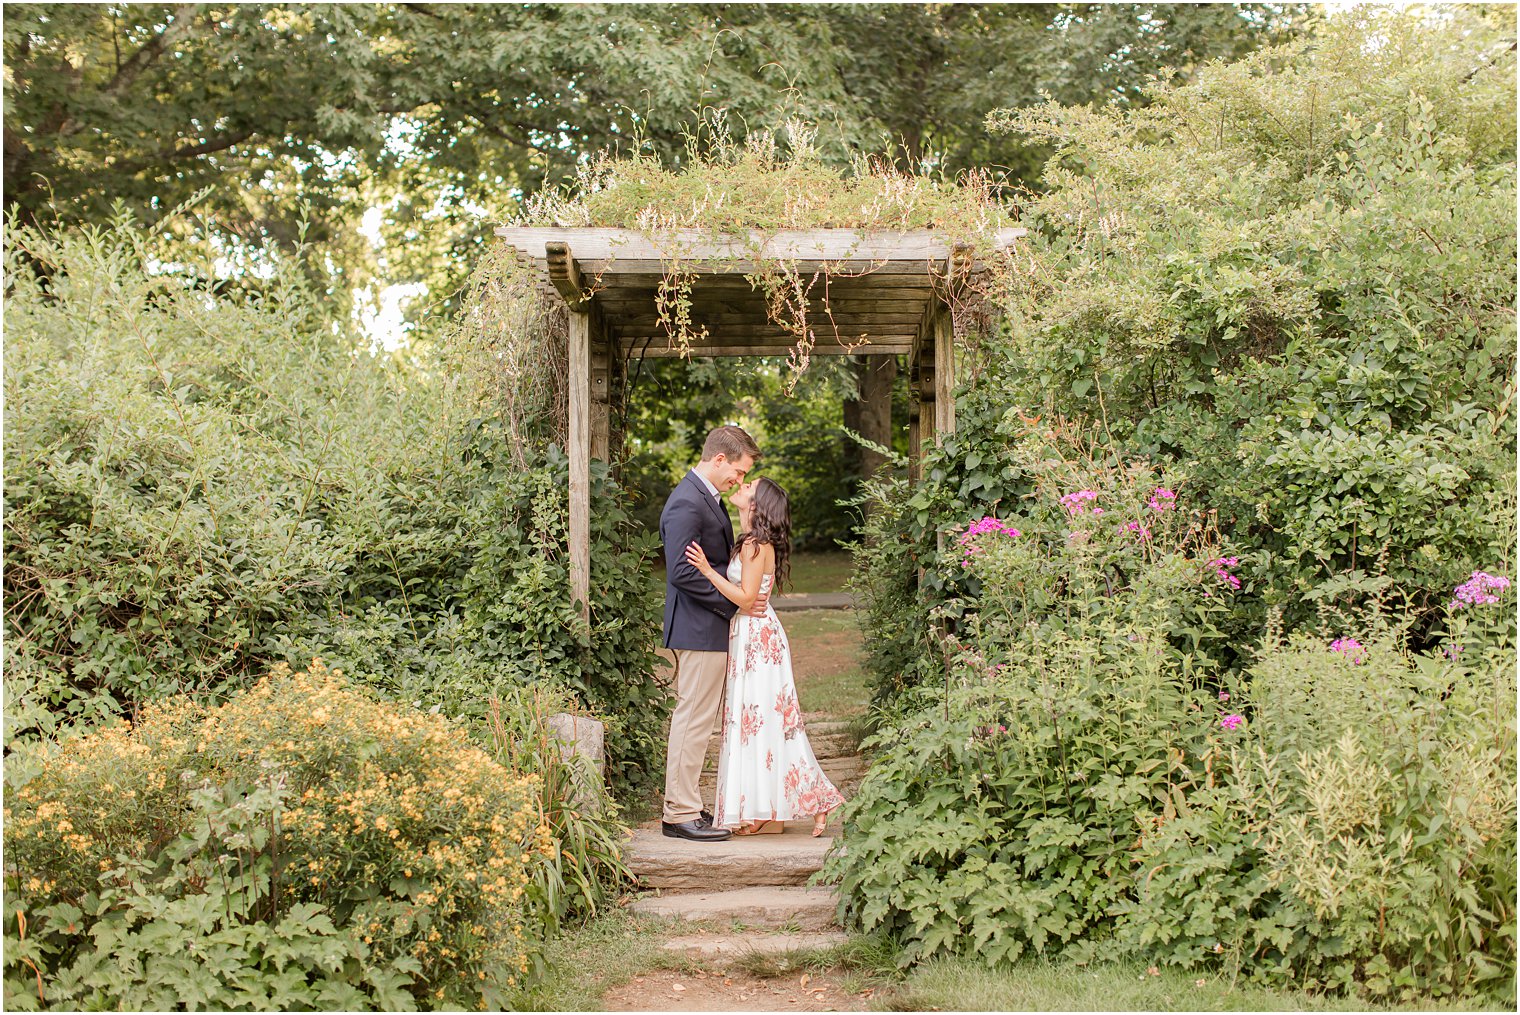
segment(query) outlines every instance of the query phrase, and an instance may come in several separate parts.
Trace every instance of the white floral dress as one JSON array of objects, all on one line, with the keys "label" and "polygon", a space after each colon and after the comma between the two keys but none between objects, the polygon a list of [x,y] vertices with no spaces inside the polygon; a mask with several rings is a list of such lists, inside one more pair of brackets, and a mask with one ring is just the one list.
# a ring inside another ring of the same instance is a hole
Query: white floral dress
[{"label": "white floral dress", "polygon": [[[821,814],[844,802],[844,797],[821,770],[807,738],[793,676],[788,641],[773,608],[768,606],[764,618],[753,618],[741,611],[731,622],[723,719],[723,742],[720,750],[714,822],[718,827],[735,828],[752,821],[789,820]],[[741,584],[742,566],[737,556],[729,565],[727,578]],[[761,592],[771,589],[773,575],[762,577]]]}]

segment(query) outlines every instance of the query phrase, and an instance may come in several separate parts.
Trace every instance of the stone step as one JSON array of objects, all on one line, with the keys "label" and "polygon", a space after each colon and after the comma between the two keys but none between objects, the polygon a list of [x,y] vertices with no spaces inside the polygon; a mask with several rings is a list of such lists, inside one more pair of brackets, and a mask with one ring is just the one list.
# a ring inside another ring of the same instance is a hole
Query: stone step
[{"label": "stone step", "polygon": [[719,842],[699,842],[664,836],[657,820],[634,829],[628,841],[625,857],[631,870],[645,887],[692,892],[715,892],[744,887],[802,885],[821,868],[824,855],[834,841],[830,835],[814,838],[810,836],[811,822],[788,823],[785,833],[735,837]]},{"label": "stone step", "polygon": [[717,934],[677,936],[668,939],[661,944],[664,950],[679,952],[695,957],[738,956],[748,954],[780,954],[801,950],[815,950],[833,948],[847,943],[848,937],[843,931],[789,934],[753,934],[733,935]]},{"label": "stone step", "polygon": [[650,895],[639,898],[628,907],[639,914],[697,922],[716,921],[724,924],[739,923],[748,927],[771,928],[789,927],[801,931],[819,931],[837,929],[835,893],[828,888],[773,886],[743,888],[729,891]]}]

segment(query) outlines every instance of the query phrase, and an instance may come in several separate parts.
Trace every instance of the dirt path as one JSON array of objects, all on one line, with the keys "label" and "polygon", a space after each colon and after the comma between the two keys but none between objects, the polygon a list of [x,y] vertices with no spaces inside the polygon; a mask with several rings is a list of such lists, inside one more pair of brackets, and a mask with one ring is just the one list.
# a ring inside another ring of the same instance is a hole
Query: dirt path
[{"label": "dirt path", "polygon": [[606,1011],[858,1011],[869,1010],[874,988],[852,991],[841,984],[839,976],[828,973],[792,975],[763,978],[739,971],[716,968],[690,971],[654,970],[609,991],[605,998]]}]

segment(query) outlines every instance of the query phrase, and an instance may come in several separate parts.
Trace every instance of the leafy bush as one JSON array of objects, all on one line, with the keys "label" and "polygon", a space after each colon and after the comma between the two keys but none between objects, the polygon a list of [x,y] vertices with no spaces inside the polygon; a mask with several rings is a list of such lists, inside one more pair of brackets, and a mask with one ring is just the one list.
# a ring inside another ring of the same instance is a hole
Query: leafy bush
[{"label": "leafy bush", "polygon": [[1208,528],[1148,471],[1063,452],[1081,451],[1075,433],[1027,428],[1008,451],[1033,491],[1021,513],[969,523],[940,552],[942,581],[965,595],[937,613],[944,624],[935,649],[946,667],[944,689],[927,685],[905,691],[895,707],[900,716],[865,746],[876,751],[869,776],[845,811],[849,848],[829,861],[853,921],[865,930],[885,929],[901,940],[905,962],[961,951],[1000,961],[1074,945],[1084,949],[1113,930],[1111,908],[1130,889],[1129,858],[1137,832],[1135,813],[1163,806],[1180,780],[1186,780],[1208,729],[1211,667],[1206,661],[1212,621],[1235,583]]},{"label": "leafy bush", "polygon": [[5,998],[9,1007],[405,1008],[487,1003],[525,971],[541,929],[527,926],[525,891],[555,845],[539,811],[535,776],[518,776],[497,764],[442,720],[375,700],[316,663],[300,674],[282,668],[214,710],[182,698],[147,708],[137,726],[115,725],[8,763]]},{"label": "leafy bush", "polygon": [[[1222,544],[1209,515],[1193,510],[1191,484],[1109,457],[1081,428],[1027,421],[1014,410],[1001,422],[1003,479],[1028,485],[1017,512],[985,516],[942,533],[920,589],[937,580],[947,599],[928,610],[921,641],[944,681],[904,684],[881,714],[870,774],[845,811],[847,849],[830,857],[827,874],[840,880],[844,914],[858,928],[891,934],[905,963],[958,953],[1006,963],[1030,950],[1096,958],[1133,953],[1181,966],[1225,966],[1271,984],[1395,996],[1492,993],[1514,972],[1514,641],[1511,581],[1482,571],[1447,595],[1451,640],[1432,655],[1403,655],[1411,617],[1394,630],[1378,616],[1352,624],[1323,608],[1319,620],[1331,634],[1252,657],[1229,634],[1238,599],[1251,593],[1247,559]],[[866,559],[904,561],[901,549],[879,546]]]},{"label": "leafy bush", "polygon": [[886,931],[900,946],[904,964],[946,954],[975,954],[992,963],[1012,961],[1028,950],[1050,954],[1112,933],[1109,909],[1130,889],[1129,852],[1136,838],[1135,811],[1161,806],[1205,731],[1198,704],[1207,697],[1165,663],[1150,641],[1119,638],[1099,669],[1084,644],[1060,638],[1049,643],[1040,657],[1003,664],[995,676],[960,665],[949,694],[940,701],[923,701],[864,745],[874,753],[869,775],[845,810],[847,849],[831,855],[825,876],[838,877],[848,923],[865,931]]},{"label": "leafy bush", "polygon": [[1464,661],[1401,654],[1390,636],[1295,642],[1268,652],[1226,691],[1169,648],[1163,631],[1127,624],[1119,611],[1103,612],[1077,637],[1048,632],[996,665],[970,648],[952,656],[949,688],[908,691],[898,702],[899,716],[865,745],[874,755],[869,775],[845,810],[847,848],[831,854],[824,876],[839,879],[843,914],[852,927],[890,934],[904,964],[955,953],[1002,965],[1029,951],[1098,959],[1133,954],[1185,968],[1210,968],[1272,984],[1409,1001],[1424,996],[1512,996],[1515,970],[1515,656],[1510,650]]},{"label": "leafy bush", "polygon": [[1028,261],[1010,276],[1009,335],[990,350],[992,382],[1027,410],[1104,419],[1124,453],[1180,463],[1245,559],[1255,593],[1245,605],[1257,636],[1275,609],[1291,630],[1314,621],[1317,603],[1329,597],[1351,606],[1374,591],[1342,580],[1380,565],[1420,618],[1411,633],[1422,644],[1438,638],[1446,591],[1484,562],[1509,559],[1514,537],[1515,120],[1513,24],[1476,8],[1445,12],[1438,18],[1368,9],[1324,22],[1303,39],[1204,71],[1192,85],[1155,88],[1145,109],[1095,111],[1051,105],[997,114],[993,124],[1055,147],[1043,192],[1027,204]]},{"label": "leafy bush", "polygon": [[1271,650],[1251,669],[1249,684],[1222,708],[1251,717],[1236,730],[1217,729],[1209,739],[1212,771],[1174,795],[1174,805],[1144,818],[1134,897],[1120,906],[1119,942],[1169,964],[1228,969],[1268,983],[1360,992],[1407,1001],[1429,996],[1513,993],[1515,969],[1515,657],[1508,651],[1457,663],[1441,656],[1406,656],[1390,646],[1386,630],[1379,641],[1299,639]]},{"label": "leafy bush", "polygon": [[932,633],[961,612],[956,593],[965,576],[958,552],[946,549],[946,534],[973,518],[1007,512],[1035,491],[1030,461],[1019,458],[1001,432],[1004,420],[1023,433],[1023,419],[990,388],[977,386],[958,399],[958,429],[922,455],[922,482],[913,485],[902,475],[882,475],[864,485],[865,508],[861,539],[852,547],[854,572],[850,585],[873,636],[865,643],[866,664],[877,680],[877,703],[884,704],[900,690],[943,676],[943,658]]},{"label": "leafy bush", "polygon": [[[605,792],[602,775],[584,757],[569,754],[551,733],[545,721],[551,715],[578,711],[570,693],[535,686],[511,689],[506,700],[491,699],[487,723],[494,757],[510,771],[536,776],[539,812],[556,845],[554,853],[535,869],[528,895],[536,919],[552,935],[567,918],[589,919],[634,878],[622,856],[628,828],[618,820],[618,804]],[[541,965],[535,965],[534,975],[544,972]],[[534,952],[535,963],[543,957]]]},{"label": "leafy bush", "polygon": [[17,229],[7,250],[5,460],[6,744],[13,745],[136,712],[146,703],[185,692],[213,703],[245,687],[270,663],[322,657],[399,700],[484,722],[490,698],[526,682],[563,686],[612,723],[610,778],[622,789],[653,782],[665,696],[652,679],[659,601],[647,564],[653,545],[635,535],[616,486],[599,472],[593,491],[592,625],[587,632],[571,606],[565,552],[567,466],[562,452],[513,430],[472,358],[496,363],[490,352],[463,340],[417,362],[368,354],[302,265],[275,259],[272,277],[239,291],[212,293],[209,266],[178,266],[155,238],[123,220],[111,228],[54,234]]}]

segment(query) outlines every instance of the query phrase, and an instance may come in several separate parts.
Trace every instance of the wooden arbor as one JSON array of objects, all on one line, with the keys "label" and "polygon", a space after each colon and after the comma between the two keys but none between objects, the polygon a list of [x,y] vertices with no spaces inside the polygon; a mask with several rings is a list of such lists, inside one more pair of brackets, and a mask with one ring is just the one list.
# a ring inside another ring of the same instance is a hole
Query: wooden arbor
[{"label": "wooden arbor", "polygon": [[[535,264],[544,280],[566,303],[569,313],[569,545],[572,592],[585,617],[589,600],[590,459],[611,460],[613,391],[629,358],[681,355],[671,347],[657,295],[668,274],[678,271],[686,284],[680,292],[687,333],[707,333],[689,344],[691,356],[781,356],[797,345],[797,323],[785,328],[771,320],[765,295],[747,278],[783,266],[804,287],[806,328],[815,341],[810,355],[907,356],[915,408],[910,424],[910,448],[915,478],[922,445],[954,430],[954,354],[950,307],[958,287],[977,269],[969,249],[929,231],[863,233],[847,229],[824,229],[759,236],[716,237],[698,230],[651,233],[607,228],[502,227],[496,234]],[[997,248],[1008,248],[1025,230],[1004,228],[994,236]]]}]

